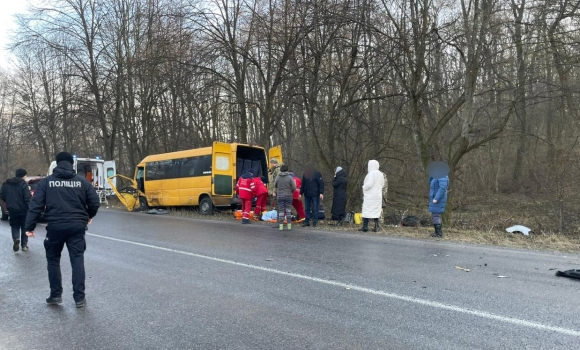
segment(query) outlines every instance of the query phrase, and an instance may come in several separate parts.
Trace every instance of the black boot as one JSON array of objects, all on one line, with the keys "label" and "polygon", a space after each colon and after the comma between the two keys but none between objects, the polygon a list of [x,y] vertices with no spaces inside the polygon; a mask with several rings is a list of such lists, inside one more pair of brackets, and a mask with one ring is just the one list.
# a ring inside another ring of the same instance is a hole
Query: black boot
[{"label": "black boot", "polygon": [[380,230],[379,220],[378,219],[374,219],[374,222],[375,226],[373,230],[373,232],[379,232]]},{"label": "black boot", "polygon": [[365,218],[363,218],[363,227],[358,231],[364,232],[368,232],[368,229],[369,219]]},{"label": "black boot", "polygon": [[440,224],[434,224],[435,231],[432,235],[431,233],[431,237],[440,238],[444,237],[443,236],[442,229],[442,225]]}]

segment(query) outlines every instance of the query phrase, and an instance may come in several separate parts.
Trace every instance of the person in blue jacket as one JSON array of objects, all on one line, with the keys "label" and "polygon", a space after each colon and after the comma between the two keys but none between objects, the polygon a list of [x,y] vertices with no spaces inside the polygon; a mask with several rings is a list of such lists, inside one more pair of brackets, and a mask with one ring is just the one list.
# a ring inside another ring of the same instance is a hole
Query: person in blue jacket
[{"label": "person in blue jacket", "polygon": [[431,213],[435,231],[430,237],[443,237],[442,226],[442,222],[441,215],[445,212],[447,200],[447,192],[449,184],[449,179],[448,175],[443,177],[429,177],[430,190],[429,191],[429,212]]}]

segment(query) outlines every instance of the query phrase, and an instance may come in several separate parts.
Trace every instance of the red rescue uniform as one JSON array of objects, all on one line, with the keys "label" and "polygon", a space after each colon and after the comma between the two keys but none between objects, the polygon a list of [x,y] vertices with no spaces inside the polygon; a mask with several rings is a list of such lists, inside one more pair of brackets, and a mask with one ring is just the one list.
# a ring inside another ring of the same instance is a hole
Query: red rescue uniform
[{"label": "red rescue uniform", "polygon": [[236,192],[241,200],[242,202],[242,220],[247,222],[249,219],[249,215],[251,210],[252,204],[253,195],[251,187],[254,179],[251,174],[247,173],[240,177],[237,183],[236,188]]},{"label": "red rescue uniform", "polygon": [[297,188],[293,193],[293,198],[292,205],[296,211],[299,218],[301,220],[305,218],[305,212],[303,203],[301,199],[300,189],[302,184],[301,180],[297,177],[293,175],[292,175],[294,180],[296,184],[296,188]]},{"label": "red rescue uniform", "polygon": [[257,198],[256,204],[255,211],[257,218],[261,217],[262,213],[267,211],[268,190],[264,183],[259,177],[254,177],[251,186],[253,195]]}]

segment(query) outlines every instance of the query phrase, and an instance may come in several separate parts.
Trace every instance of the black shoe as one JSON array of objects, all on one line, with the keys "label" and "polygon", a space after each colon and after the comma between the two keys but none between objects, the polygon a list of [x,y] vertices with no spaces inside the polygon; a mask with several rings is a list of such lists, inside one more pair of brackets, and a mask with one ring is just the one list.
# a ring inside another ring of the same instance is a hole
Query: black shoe
[{"label": "black shoe", "polygon": [[13,250],[14,252],[18,252],[19,250],[20,241],[21,240],[17,239],[15,240],[14,241],[13,246]]},{"label": "black shoe", "polygon": [[442,225],[440,224],[436,224],[435,226],[434,224],[435,232],[431,234],[431,237],[436,238],[442,238],[443,236],[442,229]]},{"label": "black shoe", "polygon": [[46,299],[47,304],[52,305],[57,305],[62,303],[62,297],[50,297]]},{"label": "black shoe", "polygon": [[362,227],[362,228],[357,231],[364,232],[368,232],[368,227]]},{"label": "black shoe", "polygon": [[308,222],[303,222],[302,225],[302,227],[306,227],[310,226],[310,223]]},{"label": "black shoe", "polygon": [[242,219],[242,224],[250,224],[250,220],[248,219]]},{"label": "black shoe", "polygon": [[83,308],[86,304],[86,299],[81,300],[76,302],[75,303],[76,308]]}]

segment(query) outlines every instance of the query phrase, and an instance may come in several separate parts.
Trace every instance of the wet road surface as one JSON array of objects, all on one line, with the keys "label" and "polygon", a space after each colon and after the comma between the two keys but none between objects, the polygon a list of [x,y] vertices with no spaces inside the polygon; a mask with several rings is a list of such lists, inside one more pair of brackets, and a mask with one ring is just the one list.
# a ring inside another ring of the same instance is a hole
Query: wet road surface
[{"label": "wet road surface", "polygon": [[[13,253],[8,222],[0,222],[0,349],[580,349],[580,281],[553,276],[555,267],[561,270],[580,268],[580,256],[573,254],[532,252],[519,250],[296,228],[282,233],[265,223],[243,225],[235,221],[215,221],[102,210],[89,228],[85,255],[87,308],[74,309],[68,255],[65,247],[62,260],[64,294],[62,306],[47,306],[44,301],[49,293],[43,244],[44,227],[37,228],[37,237],[29,241],[30,251]],[[468,268],[470,272],[459,270],[456,266]]]}]

